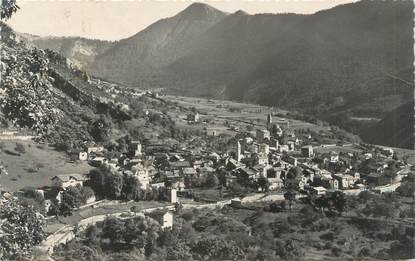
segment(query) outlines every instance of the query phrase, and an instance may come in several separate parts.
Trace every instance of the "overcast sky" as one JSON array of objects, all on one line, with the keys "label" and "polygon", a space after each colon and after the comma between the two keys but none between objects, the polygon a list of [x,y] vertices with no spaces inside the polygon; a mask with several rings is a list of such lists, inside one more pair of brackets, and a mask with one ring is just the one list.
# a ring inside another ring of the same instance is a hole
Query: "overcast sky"
[{"label": "overcast sky", "polygon": [[[159,19],[172,16],[184,9],[194,1],[187,0],[82,0],[18,0],[20,9],[8,22],[16,31],[44,36],[50,35],[59,36],[79,36],[98,39],[117,40],[128,37],[138,32]],[[262,13],[293,13],[310,14],[323,9],[327,9],[337,5],[353,2],[353,0],[213,0],[209,1],[200,1],[226,12],[234,12],[241,9],[251,14]]]}]

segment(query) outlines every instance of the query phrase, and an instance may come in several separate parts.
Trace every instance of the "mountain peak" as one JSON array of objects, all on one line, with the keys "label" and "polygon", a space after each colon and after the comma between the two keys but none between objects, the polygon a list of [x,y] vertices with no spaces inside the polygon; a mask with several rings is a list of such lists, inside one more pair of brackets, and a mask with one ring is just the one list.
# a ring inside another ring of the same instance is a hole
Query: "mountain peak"
[{"label": "mountain peak", "polygon": [[199,19],[211,16],[216,16],[221,15],[221,16],[225,15],[225,13],[207,4],[199,2],[194,2],[181,12],[179,14],[180,16],[193,19]]},{"label": "mountain peak", "polygon": [[242,10],[239,10],[235,12],[234,15],[248,15],[248,13]]}]

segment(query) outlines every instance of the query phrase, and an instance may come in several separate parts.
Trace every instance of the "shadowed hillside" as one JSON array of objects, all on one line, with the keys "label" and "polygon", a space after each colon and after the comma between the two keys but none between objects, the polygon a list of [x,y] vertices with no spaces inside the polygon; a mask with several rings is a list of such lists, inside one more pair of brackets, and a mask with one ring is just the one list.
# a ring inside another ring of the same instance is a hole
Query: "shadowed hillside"
[{"label": "shadowed hillside", "polygon": [[[313,115],[349,130],[355,130],[358,134],[368,126],[354,127],[353,117],[372,117],[382,119],[390,112],[412,100],[413,88],[413,1],[374,1],[364,0],[359,2],[339,6],[310,15],[282,14],[265,14],[249,15],[241,11],[229,15],[204,4],[196,3],[173,17],[160,20],[133,36],[115,43],[112,47],[97,56],[88,66],[88,71],[97,77],[139,88],[163,88],[168,92],[176,94],[211,97],[256,103],[298,110]],[[407,144],[402,136],[402,141],[390,141],[389,145]],[[374,141],[381,143],[385,140]]]}]

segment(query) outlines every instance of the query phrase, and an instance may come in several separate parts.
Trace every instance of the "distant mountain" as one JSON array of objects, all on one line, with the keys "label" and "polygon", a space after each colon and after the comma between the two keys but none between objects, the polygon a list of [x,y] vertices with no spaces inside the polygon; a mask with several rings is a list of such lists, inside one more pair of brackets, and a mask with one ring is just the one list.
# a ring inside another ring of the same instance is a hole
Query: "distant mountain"
[{"label": "distant mountain", "polygon": [[225,17],[227,14],[207,5],[199,3],[194,3],[174,17],[163,19],[151,25],[142,31],[131,37],[120,41],[111,48],[102,54],[97,56],[94,64],[90,66],[89,70],[96,76],[115,81],[126,83],[137,83],[144,77],[155,74],[161,68],[173,62],[183,56],[188,50],[194,41],[201,37],[205,31]]},{"label": "distant mountain", "polygon": [[28,43],[42,49],[49,49],[57,52],[71,60],[75,64],[79,67],[83,68],[92,63],[97,55],[101,54],[110,48],[114,43],[114,42],[100,40],[90,39],[79,37],[54,37],[50,36],[46,37],[35,36],[26,34],[21,34],[21,37],[25,38]]},{"label": "distant mountain", "polygon": [[[230,15],[204,4],[195,3],[175,16],[160,20],[133,36],[115,43],[88,63],[87,70],[97,77],[141,88],[164,88],[168,92],[179,94],[220,98],[251,102],[298,110],[318,117],[359,133],[368,126],[354,127],[353,117],[371,117],[383,119],[390,113],[413,99],[413,86],[414,43],[413,34],[413,1],[378,1],[365,0],[358,2],[339,6],[310,15],[282,14],[265,14],[249,15],[241,10]],[[401,142],[408,138],[403,136],[401,140],[388,140],[391,146],[408,143]]]}]

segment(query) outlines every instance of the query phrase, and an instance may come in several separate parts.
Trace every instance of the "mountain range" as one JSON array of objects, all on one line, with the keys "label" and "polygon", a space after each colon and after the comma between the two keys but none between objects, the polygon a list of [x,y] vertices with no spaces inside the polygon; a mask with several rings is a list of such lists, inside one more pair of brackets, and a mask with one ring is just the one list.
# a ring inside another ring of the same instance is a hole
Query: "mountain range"
[{"label": "mountain range", "polygon": [[[372,129],[390,129],[377,138],[368,140],[379,144],[412,148],[413,144],[412,138],[404,137],[400,140],[384,138],[387,132],[404,129],[407,125],[388,124],[388,119],[399,118],[403,112],[413,115],[413,108],[402,110],[401,106],[411,103],[413,98],[413,74],[414,54],[413,52],[413,1],[376,1],[365,0],[343,5],[309,15],[287,14],[264,14],[250,15],[242,11],[228,14],[205,4],[195,3],[176,15],[159,21],[130,37],[95,49],[95,54],[82,61],[83,68],[94,76],[137,88],[163,88],[168,92],[177,94],[221,98],[281,107],[306,113],[330,121],[364,136]],[[58,51],[74,60],[79,59],[74,48],[66,47]],[[354,121],[360,117],[369,117],[377,119],[369,124]]]}]

